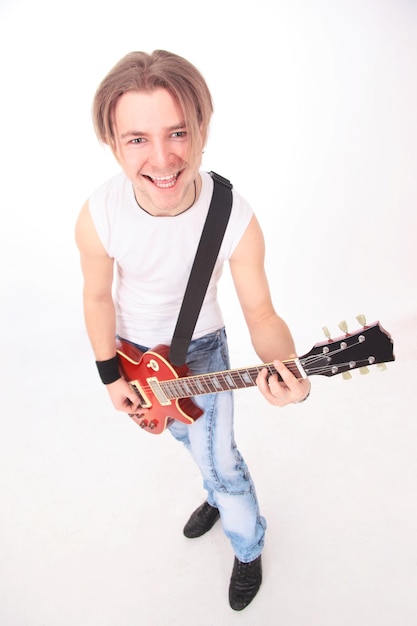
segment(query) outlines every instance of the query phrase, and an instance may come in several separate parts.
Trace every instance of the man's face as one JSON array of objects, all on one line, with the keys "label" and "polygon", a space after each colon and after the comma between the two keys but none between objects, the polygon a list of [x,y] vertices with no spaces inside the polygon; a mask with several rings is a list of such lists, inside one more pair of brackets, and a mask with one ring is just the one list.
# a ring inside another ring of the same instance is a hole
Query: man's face
[{"label": "man's face", "polygon": [[115,155],[133,185],[136,198],[140,206],[153,215],[162,216],[176,215],[185,210],[193,203],[195,191],[194,184],[201,161],[191,164],[186,162],[189,143],[183,114],[178,104],[167,90],[161,88],[151,92],[129,91],[118,99],[114,112]]}]

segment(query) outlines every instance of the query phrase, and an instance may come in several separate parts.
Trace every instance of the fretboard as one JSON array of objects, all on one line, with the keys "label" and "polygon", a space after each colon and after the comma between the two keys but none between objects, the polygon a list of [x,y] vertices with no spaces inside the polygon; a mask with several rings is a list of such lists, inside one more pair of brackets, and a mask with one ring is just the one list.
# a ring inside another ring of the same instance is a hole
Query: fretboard
[{"label": "fretboard", "polygon": [[[159,382],[159,386],[170,400],[207,394],[252,387],[256,385],[256,379],[262,369],[266,367],[269,376],[277,373],[273,364],[263,364],[256,366],[222,371],[173,379]],[[286,366],[298,378],[302,378],[302,373],[294,360],[289,361],[285,361]]]}]

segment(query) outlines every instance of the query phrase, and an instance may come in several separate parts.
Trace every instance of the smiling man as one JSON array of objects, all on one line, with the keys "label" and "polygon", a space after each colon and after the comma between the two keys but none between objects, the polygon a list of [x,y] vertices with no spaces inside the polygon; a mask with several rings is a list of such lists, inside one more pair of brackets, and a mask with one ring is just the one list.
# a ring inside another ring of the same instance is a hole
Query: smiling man
[{"label": "smiling man", "polygon": [[189,208],[196,199],[197,191],[198,172],[201,160],[200,156],[203,146],[200,139],[199,158],[187,163],[188,140],[186,126],[181,108],[167,89],[158,88],[151,92],[138,92],[134,91],[123,94],[118,100],[114,109],[115,154],[120,164],[133,184],[135,196],[139,206],[154,216],[173,216]]},{"label": "smiling man", "polygon": [[[188,60],[166,51],[150,53],[134,52],[127,55],[105,77],[95,94],[93,114],[96,133],[102,142],[109,145],[122,171],[92,193],[80,213],[76,227],[76,235],[84,278],[84,311],[87,330],[95,356],[98,371],[115,408],[130,414],[144,415],[150,409],[141,405],[133,388],[120,372],[116,349],[118,337],[145,351],[159,344],[170,344],[190,272],[213,193],[213,178],[201,169],[201,156],[206,142],[212,108],[210,92],[200,72]],[[265,368],[259,375],[257,384],[266,401],[279,407],[306,399],[310,386],[308,379],[297,379],[281,361],[295,355],[294,343],[287,325],[274,309],[264,269],[264,243],[262,233],[252,209],[234,188],[232,211],[212,276],[187,354],[187,364],[193,375],[229,369],[227,340],[216,288],[224,263],[229,262],[234,283],[255,350],[264,363],[273,363],[279,375],[269,376]],[[201,537],[220,519],[235,556],[229,587],[229,603],[234,610],[242,610],[253,600],[262,582],[261,554],[264,546],[266,523],[260,512],[255,489],[247,466],[234,441],[232,391],[198,396],[195,400],[204,414],[191,425],[173,419],[169,425],[170,433],[189,450],[201,473],[207,498],[192,514],[184,528],[185,537]]]}]

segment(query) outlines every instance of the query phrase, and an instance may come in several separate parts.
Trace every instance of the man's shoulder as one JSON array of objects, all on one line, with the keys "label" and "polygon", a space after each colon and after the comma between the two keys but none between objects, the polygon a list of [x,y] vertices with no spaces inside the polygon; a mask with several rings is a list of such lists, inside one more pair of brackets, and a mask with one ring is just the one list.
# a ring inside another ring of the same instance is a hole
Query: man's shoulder
[{"label": "man's shoulder", "polygon": [[113,175],[105,180],[96,187],[93,193],[102,193],[108,192],[113,190],[122,188],[126,185],[127,179],[126,175],[122,170]]},{"label": "man's shoulder", "polygon": [[125,198],[131,187],[125,173],[121,171],[101,183],[91,194],[89,198],[89,203],[103,208],[109,204],[112,205]]}]

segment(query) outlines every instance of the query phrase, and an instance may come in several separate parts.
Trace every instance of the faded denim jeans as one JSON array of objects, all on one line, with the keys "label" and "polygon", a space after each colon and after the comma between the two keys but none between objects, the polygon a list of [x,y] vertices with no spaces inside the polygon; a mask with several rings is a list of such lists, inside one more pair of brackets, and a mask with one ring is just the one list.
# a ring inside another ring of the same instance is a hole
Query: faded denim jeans
[{"label": "faded denim jeans", "polygon": [[[226,391],[216,394],[199,395],[193,400],[204,410],[204,414],[191,426],[175,420],[169,427],[170,433],[188,449],[201,472],[209,504],[219,509],[223,530],[230,541],[235,554],[240,561],[249,562],[259,557],[263,547],[266,525],[265,519],[261,516],[254,486],[246,464],[236,446],[233,425],[233,392]],[[227,341],[225,329],[220,330],[190,342],[187,358],[187,364],[192,374],[201,374],[230,369]]]}]

